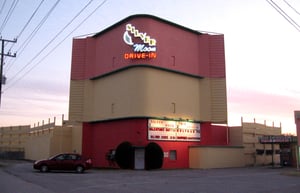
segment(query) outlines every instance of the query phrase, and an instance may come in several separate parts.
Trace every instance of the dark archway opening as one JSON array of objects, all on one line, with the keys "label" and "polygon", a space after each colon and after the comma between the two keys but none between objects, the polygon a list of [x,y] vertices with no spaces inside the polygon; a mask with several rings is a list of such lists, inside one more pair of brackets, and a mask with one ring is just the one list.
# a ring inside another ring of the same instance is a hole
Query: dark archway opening
[{"label": "dark archway opening", "polygon": [[115,155],[115,159],[120,168],[125,169],[133,169],[134,167],[134,149],[130,142],[124,142],[120,144],[119,144],[117,148],[116,149]]},{"label": "dark archway opening", "polygon": [[158,169],[162,167],[163,163],[163,151],[161,147],[157,144],[153,142],[152,142],[148,144],[145,149],[145,168],[148,170],[154,169]]}]

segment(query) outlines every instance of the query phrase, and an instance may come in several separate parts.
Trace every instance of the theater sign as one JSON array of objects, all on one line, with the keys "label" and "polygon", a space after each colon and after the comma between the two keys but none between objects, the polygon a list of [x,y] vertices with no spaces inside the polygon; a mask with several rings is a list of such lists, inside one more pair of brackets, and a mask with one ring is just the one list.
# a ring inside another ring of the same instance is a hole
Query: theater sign
[{"label": "theater sign", "polygon": [[131,24],[127,24],[125,28],[125,31],[123,35],[123,39],[126,44],[132,47],[132,52],[126,53],[124,53],[124,58],[127,59],[151,59],[156,58],[157,54],[156,53],[156,39],[153,38],[145,32],[141,32],[141,31]]},{"label": "theater sign", "polygon": [[200,141],[200,123],[195,123],[184,121],[173,121],[167,120],[149,119],[148,122],[148,139],[151,140],[156,140],[177,141]]}]

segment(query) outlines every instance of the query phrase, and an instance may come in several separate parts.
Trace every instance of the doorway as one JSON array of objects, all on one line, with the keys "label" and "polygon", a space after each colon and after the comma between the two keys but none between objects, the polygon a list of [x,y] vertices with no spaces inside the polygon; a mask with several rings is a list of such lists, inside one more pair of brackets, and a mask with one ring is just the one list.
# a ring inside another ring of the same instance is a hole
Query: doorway
[{"label": "doorway", "polygon": [[135,147],[134,154],[134,169],[141,170],[145,169],[145,148],[143,147]]},{"label": "doorway", "polygon": [[133,169],[134,155],[134,149],[131,143],[129,142],[124,142],[120,144],[119,144],[117,148],[116,149],[115,155],[115,159],[120,168],[125,169]]},{"label": "doorway", "polygon": [[156,143],[152,142],[148,144],[145,149],[145,168],[148,170],[154,169],[158,169],[162,167],[163,163],[163,152],[162,148]]},{"label": "doorway", "polygon": [[125,169],[145,169],[149,170],[154,169],[158,169],[162,167],[163,163],[163,151],[161,147],[156,143],[152,142],[150,143],[145,147],[139,147],[131,146],[133,145],[129,142],[124,142],[120,144],[119,144],[115,152],[115,159],[120,168]]}]

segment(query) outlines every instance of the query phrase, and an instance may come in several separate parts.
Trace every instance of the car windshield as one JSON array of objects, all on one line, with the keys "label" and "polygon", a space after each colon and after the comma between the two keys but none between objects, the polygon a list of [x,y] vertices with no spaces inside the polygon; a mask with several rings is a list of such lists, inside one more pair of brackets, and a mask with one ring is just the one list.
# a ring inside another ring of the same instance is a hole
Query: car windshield
[{"label": "car windshield", "polygon": [[79,155],[71,154],[59,154],[52,156],[47,159],[49,160],[53,160],[51,159],[60,160],[65,160],[63,159],[70,160],[80,160],[80,156]]},{"label": "car windshield", "polygon": [[52,160],[53,159],[60,155],[61,154],[57,155],[54,155],[48,158],[48,160]]}]

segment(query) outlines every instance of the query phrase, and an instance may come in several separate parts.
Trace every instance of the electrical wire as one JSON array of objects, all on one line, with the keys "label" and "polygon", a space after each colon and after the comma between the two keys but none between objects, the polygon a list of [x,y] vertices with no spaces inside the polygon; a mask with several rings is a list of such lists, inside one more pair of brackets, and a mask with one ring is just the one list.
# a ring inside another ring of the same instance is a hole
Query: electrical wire
[{"label": "electrical wire", "polygon": [[7,0],[4,0],[3,4],[2,5],[0,10],[0,14],[1,14],[5,6]]},{"label": "electrical wire", "polygon": [[[40,60],[25,73],[17,79],[14,81],[8,86],[3,90],[5,91],[7,90],[16,84],[19,81],[27,75],[46,58],[55,50],[56,50],[58,46],[59,46],[75,31],[90,17],[101,7],[102,7],[107,0],[105,0],[97,6],[88,16],[73,29],[70,33],[66,35],[64,39],[63,39],[53,48]],[[28,66],[27,64],[26,66]],[[16,75],[15,76],[16,78]]]},{"label": "electrical wire", "polygon": [[35,15],[41,6],[43,4],[44,0],[41,0],[41,1],[38,6],[35,10],[31,16],[22,29],[17,36],[17,38],[19,38],[25,30],[26,28],[32,20]]},{"label": "electrical wire", "polygon": [[88,7],[93,0],[90,0],[84,7],[84,8],[79,11],[68,24],[63,27],[47,44],[30,60],[19,72],[23,71],[23,69],[24,69],[32,63],[48,46],[62,33],[75,19]]},{"label": "electrical wire", "polygon": [[[61,0],[57,0],[56,2],[47,13],[42,19],[36,27],[26,39],[21,45],[18,49],[17,52],[18,52],[18,57],[14,60],[14,64],[20,57],[19,56],[22,55],[23,51],[25,51],[25,49],[29,44],[35,36],[39,30],[44,24],[47,20],[51,14],[57,6],[60,1]],[[24,68],[25,67],[21,68],[24,69]],[[6,71],[7,73],[7,68]],[[22,71],[21,69],[20,71]]]},{"label": "electrical wire", "polygon": [[284,20],[285,18],[287,22],[288,21],[299,33],[300,31],[300,27],[297,23],[297,22],[292,19],[289,15],[274,2],[271,0],[266,0],[278,13],[284,17]]},{"label": "electrical wire", "polygon": [[6,25],[10,18],[13,12],[19,1],[20,0],[14,0],[13,3],[12,3],[10,8],[0,28],[0,34],[1,34]]},{"label": "electrical wire", "polygon": [[300,13],[289,3],[285,0],[283,0],[289,7],[299,15],[300,15]]},{"label": "electrical wire", "polygon": [[67,28],[81,13],[90,5],[93,0],[90,0],[74,17],[56,34],[42,49],[27,63],[23,68],[14,75],[11,79],[12,80],[19,74],[23,71],[38,57],[52,42]]},{"label": "electrical wire", "polygon": [[[44,0],[41,0],[41,1],[38,6],[33,13],[24,26],[17,36],[16,38],[20,38],[23,33],[29,24],[32,20],[35,15],[41,6],[43,4]],[[12,67],[15,62],[15,61],[14,59],[14,63],[10,64],[5,70],[6,74],[8,72],[11,67]],[[11,50],[15,44],[11,44],[13,45],[8,49]]]},{"label": "electrical wire", "polygon": [[43,25],[49,17],[50,15],[56,7],[60,1],[61,0],[57,0],[56,2],[47,13],[36,27],[23,43],[18,49],[17,51],[19,56],[20,55],[21,55],[27,46],[28,46],[31,41],[35,36],[39,30]]}]

